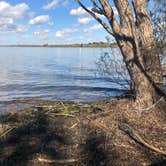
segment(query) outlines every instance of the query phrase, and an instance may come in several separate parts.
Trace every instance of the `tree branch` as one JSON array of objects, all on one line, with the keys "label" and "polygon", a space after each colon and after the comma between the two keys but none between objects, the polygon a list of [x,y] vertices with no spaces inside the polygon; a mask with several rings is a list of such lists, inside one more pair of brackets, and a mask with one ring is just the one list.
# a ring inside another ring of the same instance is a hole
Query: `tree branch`
[{"label": "tree branch", "polygon": [[77,3],[87,12],[96,20],[100,23],[107,32],[113,36],[115,36],[114,33],[110,27],[104,22],[103,21],[102,19],[101,19],[94,13],[83,5],[80,1],[81,0],[76,0]]},{"label": "tree branch", "polygon": [[116,33],[120,33],[120,26],[117,21],[114,15],[114,12],[111,6],[110,5],[108,0],[99,0],[99,1],[101,4],[104,11],[105,15],[107,18],[111,26],[113,31]]},{"label": "tree branch", "polygon": [[104,10],[100,7],[99,6],[95,1],[96,0],[91,0],[93,4],[93,8],[91,10],[96,13],[103,15],[105,15]]}]

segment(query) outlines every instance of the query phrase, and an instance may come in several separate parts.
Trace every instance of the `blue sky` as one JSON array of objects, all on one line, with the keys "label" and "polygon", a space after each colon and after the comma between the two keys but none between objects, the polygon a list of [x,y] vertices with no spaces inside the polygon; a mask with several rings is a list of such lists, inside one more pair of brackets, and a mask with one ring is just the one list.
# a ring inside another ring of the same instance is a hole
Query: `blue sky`
[{"label": "blue sky", "polygon": [[[76,0],[6,0],[4,1],[0,1],[0,43],[3,44],[56,44],[82,43],[86,43],[96,41],[105,41],[105,37],[108,35],[96,21],[81,9],[75,1]],[[86,5],[90,7],[91,5],[88,0],[82,0]]]}]

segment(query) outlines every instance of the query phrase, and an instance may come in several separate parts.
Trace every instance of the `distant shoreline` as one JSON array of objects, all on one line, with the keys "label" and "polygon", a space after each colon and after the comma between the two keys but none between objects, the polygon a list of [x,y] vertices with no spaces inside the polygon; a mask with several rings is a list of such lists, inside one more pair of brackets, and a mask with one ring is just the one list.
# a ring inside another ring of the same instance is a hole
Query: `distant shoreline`
[{"label": "distant shoreline", "polygon": [[0,45],[0,47],[37,47],[52,48],[116,48],[117,46],[117,44],[109,44],[105,43],[101,44],[95,43],[97,44],[77,44],[61,45]]}]

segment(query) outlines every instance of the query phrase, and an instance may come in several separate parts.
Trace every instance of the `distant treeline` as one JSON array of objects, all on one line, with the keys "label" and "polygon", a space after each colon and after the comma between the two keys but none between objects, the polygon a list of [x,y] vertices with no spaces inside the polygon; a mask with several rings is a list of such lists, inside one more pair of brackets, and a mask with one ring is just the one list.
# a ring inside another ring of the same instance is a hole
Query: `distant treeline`
[{"label": "distant treeline", "polygon": [[93,47],[91,48],[96,47],[94,48],[99,47],[111,47],[113,48],[118,46],[116,45],[118,44],[114,43],[109,44],[111,43],[99,42],[92,42],[94,43],[82,44],[70,44],[60,45],[62,44],[52,45],[47,44],[39,45],[0,45],[0,47],[61,47],[65,48],[66,46],[66,48],[71,47],[77,47],[75,48],[80,47],[89,47],[89,48]]}]

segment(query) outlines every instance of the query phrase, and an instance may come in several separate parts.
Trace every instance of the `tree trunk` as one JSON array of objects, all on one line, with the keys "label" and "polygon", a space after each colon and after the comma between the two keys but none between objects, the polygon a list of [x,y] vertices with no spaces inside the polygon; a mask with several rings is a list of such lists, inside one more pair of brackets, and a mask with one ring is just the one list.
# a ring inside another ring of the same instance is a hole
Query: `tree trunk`
[{"label": "tree trunk", "polygon": [[134,91],[135,98],[138,104],[139,102],[143,107],[147,107],[153,103],[153,93],[152,95],[153,87],[150,81],[149,80],[146,76],[144,62],[144,58],[143,60],[141,52],[140,50],[139,43],[138,39],[136,35],[136,29],[133,16],[131,7],[128,1],[129,0],[116,0],[115,3],[119,13],[122,30],[124,34],[124,38],[118,37],[120,36],[115,37],[120,48],[126,64],[126,66],[130,74],[132,85],[131,89]]},{"label": "tree trunk", "polygon": [[144,67],[145,65],[145,71],[147,75],[151,81],[156,87],[157,88],[153,90],[154,95],[154,101],[158,99],[158,95],[155,95],[156,92],[154,90],[163,90],[163,76],[162,69],[159,56],[157,53],[157,49],[155,47],[155,42],[153,34],[153,31],[150,18],[147,11],[147,5],[145,1],[146,0],[133,0],[133,4],[136,16],[136,21],[138,28],[139,32],[139,36],[141,52],[143,57]]},{"label": "tree trunk", "polygon": [[136,103],[140,105],[140,107],[144,108],[148,107],[153,104],[153,96],[152,91],[153,87],[152,85],[145,75],[143,67],[139,61],[139,57],[135,56],[136,49],[134,45],[131,43],[130,42],[118,41],[118,46],[120,47],[124,60],[124,61],[129,72],[133,88],[133,93]]},{"label": "tree trunk", "polygon": [[[156,101],[157,97],[157,90],[160,90],[156,84],[161,85],[162,79],[161,65],[158,56],[156,56],[156,53],[153,53],[154,47],[154,42],[153,33],[150,20],[149,19],[144,0],[133,0],[134,10],[135,8],[135,14],[138,21],[139,34],[137,34],[137,28],[134,21],[134,15],[128,0],[114,0],[114,2],[119,14],[120,24],[117,21],[112,8],[110,5],[108,0],[99,0],[101,6],[94,4],[97,12],[103,13],[109,22],[112,29],[108,31],[108,27],[91,11],[90,11],[84,6],[79,2],[83,8],[91,14],[110,34],[114,36],[121,51],[125,63],[131,78],[131,81],[133,86],[131,87],[134,92],[135,100],[140,103],[141,107],[145,108],[150,106]],[[143,46],[148,52],[142,51]],[[140,38],[141,43],[138,42]]]}]

